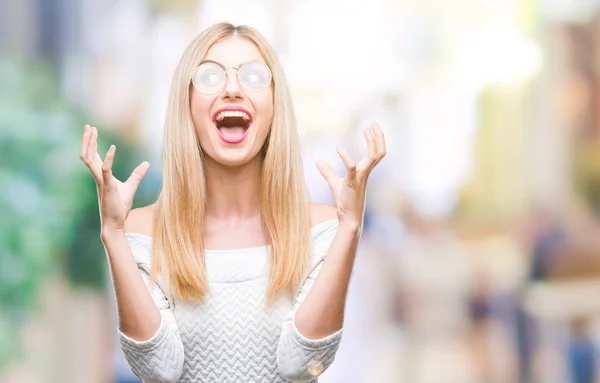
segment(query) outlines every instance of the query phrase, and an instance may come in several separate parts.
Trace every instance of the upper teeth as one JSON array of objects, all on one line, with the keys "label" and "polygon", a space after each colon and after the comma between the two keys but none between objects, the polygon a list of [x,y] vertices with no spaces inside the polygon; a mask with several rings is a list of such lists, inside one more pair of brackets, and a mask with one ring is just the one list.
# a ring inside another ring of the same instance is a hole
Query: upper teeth
[{"label": "upper teeth", "polygon": [[222,111],[217,115],[216,120],[219,121],[226,117],[240,117],[244,119],[245,120],[250,120],[250,116],[246,113],[242,111]]}]

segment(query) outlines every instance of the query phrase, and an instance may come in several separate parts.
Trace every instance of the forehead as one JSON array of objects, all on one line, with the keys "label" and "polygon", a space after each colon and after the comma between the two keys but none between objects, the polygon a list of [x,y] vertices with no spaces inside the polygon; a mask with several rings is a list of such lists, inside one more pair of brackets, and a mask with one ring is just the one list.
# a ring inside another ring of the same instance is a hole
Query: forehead
[{"label": "forehead", "polygon": [[204,60],[212,60],[217,62],[226,67],[236,67],[243,63],[255,60],[265,61],[264,58],[255,44],[244,38],[235,38],[231,37],[214,43],[208,50]]}]

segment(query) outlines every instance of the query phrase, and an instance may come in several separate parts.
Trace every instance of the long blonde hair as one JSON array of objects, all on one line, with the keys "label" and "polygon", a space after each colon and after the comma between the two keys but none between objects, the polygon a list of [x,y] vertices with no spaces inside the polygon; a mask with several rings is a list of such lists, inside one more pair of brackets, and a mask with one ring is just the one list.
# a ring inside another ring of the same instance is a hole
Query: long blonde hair
[{"label": "long blonde hair", "polygon": [[207,195],[203,155],[191,117],[190,102],[190,80],[194,70],[214,43],[229,37],[245,38],[257,46],[273,74],[274,112],[271,128],[263,149],[264,157],[261,175],[261,202],[263,224],[270,238],[270,268],[267,301],[271,303],[283,294],[293,297],[310,261],[310,224],[307,194],[302,169],[300,141],[298,136],[292,102],[282,67],[272,47],[255,29],[247,26],[234,26],[228,23],[219,23],[203,31],[186,49],[174,74],[167,110],[164,134],[163,163],[163,183],[155,208],[153,231],[152,270],[152,279],[156,280],[159,273],[165,280],[173,298],[187,301],[204,298],[209,292],[209,287],[202,239],[204,228]]}]

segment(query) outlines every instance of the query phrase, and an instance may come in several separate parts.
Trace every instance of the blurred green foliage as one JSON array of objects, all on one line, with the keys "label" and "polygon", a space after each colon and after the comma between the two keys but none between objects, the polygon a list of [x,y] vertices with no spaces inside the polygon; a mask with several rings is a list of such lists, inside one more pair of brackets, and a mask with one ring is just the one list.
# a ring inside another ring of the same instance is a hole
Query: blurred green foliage
[{"label": "blurred green foliage", "polygon": [[[5,59],[0,61],[0,306],[0,368],[18,353],[18,329],[35,307],[36,300],[43,282],[49,276],[66,276],[74,287],[91,288],[103,293],[107,281],[105,253],[100,238],[100,226],[95,182],[87,169],[78,157],[83,125],[90,122],[83,112],[69,105],[61,99],[58,79],[52,68],[39,61],[32,63]],[[116,136],[102,130],[99,139],[99,151],[102,156],[112,142],[119,148],[114,165],[114,173],[120,179],[125,179],[139,162],[137,153]],[[150,203],[152,193],[146,193],[144,197],[136,199],[136,206]]]}]

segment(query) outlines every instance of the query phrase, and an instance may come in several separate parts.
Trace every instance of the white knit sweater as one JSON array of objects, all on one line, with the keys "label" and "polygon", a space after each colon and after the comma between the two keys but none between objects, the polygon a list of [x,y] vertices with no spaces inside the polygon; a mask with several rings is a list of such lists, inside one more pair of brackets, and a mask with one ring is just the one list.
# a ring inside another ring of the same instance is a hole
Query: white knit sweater
[{"label": "white knit sweater", "polygon": [[333,362],[342,334],[342,330],[318,340],[311,340],[301,336],[294,323],[294,314],[312,286],[338,227],[338,220],[329,220],[311,228],[312,264],[294,300],[282,297],[270,306],[265,305],[268,277],[268,246],[238,250],[205,250],[206,264],[211,293],[202,301],[193,303],[174,301],[160,277],[157,284],[149,283],[151,238],[140,234],[127,234],[127,239],[145,282],[162,316],[162,322],[157,332],[147,341],[136,341],[120,333],[121,344],[124,354],[134,373],[145,383],[164,382],[208,383],[259,382],[317,382],[317,377]]}]

